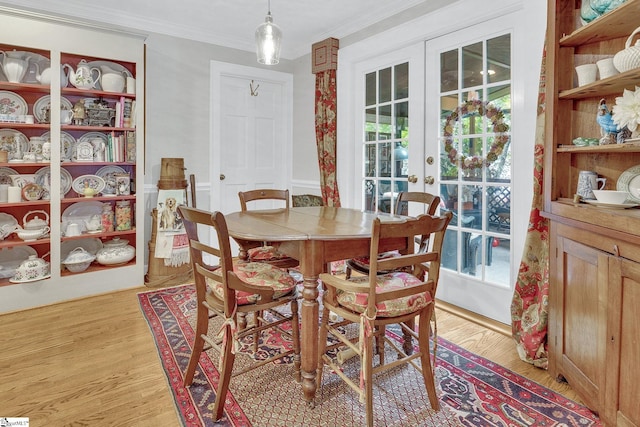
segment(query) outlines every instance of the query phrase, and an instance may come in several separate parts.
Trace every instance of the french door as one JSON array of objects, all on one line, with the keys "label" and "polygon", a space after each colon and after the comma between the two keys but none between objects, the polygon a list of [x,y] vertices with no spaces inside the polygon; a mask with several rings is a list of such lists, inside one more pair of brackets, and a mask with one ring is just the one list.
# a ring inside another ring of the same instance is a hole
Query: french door
[{"label": "french door", "polygon": [[[393,200],[399,191],[424,191],[440,195],[442,201],[440,212],[453,211],[454,217],[445,239],[439,299],[504,323],[510,323],[510,306],[521,249],[513,250],[523,243],[531,197],[532,155],[534,128],[518,118],[524,116],[523,85],[514,79],[518,74],[514,57],[527,58],[512,51],[514,28],[507,16],[439,37],[359,63],[354,72],[361,82],[362,91],[355,100],[356,122],[356,157],[361,159],[361,180],[358,184],[362,208],[371,211],[393,211]],[[535,101],[526,112],[535,118]],[[516,238],[513,233],[518,229],[522,232]],[[515,215],[524,220],[516,224]]]}]

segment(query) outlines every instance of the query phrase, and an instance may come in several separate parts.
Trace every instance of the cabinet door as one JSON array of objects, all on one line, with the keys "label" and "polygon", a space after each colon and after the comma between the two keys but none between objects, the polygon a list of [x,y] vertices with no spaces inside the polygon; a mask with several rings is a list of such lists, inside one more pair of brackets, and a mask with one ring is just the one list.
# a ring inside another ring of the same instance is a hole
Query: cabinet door
[{"label": "cabinet door", "polygon": [[640,318],[640,264],[623,258],[612,258],[610,262],[609,275],[609,320],[607,358],[606,393],[605,410],[603,416],[607,424],[621,427],[640,426],[640,405],[638,401],[640,394],[640,367],[638,363],[638,356],[640,352],[640,330],[637,325]]},{"label": "cabinet door", "polygon": [[558,234],[556,242],[557,252],[555,275],[552,275],[552,287],[550,291],[554,296],[554,309],[555,337],[550,337],[553,341],[551,358],[555,359],[555,369],[553,373],[565,378],[575,391],[579,393],[588,407],[597,412],[604,406],[604,386],[606,339],[608,260],[610,255]]}]

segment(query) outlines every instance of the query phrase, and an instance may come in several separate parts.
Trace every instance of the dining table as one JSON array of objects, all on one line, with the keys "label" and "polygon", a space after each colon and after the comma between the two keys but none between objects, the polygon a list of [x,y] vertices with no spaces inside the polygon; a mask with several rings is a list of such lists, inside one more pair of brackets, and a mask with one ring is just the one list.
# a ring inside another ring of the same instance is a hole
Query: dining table
[{"label": "dining table", "polygon": [[[303,284],[301,306],[301,365],[302,389],[305,400],[311,408],[315,405],[314,400],[317,388],[316,379],[316,371],[318,362],[319,290],[318,275],[326,271],[329,263],[356,257],[369,255],[372,223],[377,216],[388,220],[398,220],[403,217],[382,213],[363,212],[357,209],[321,206],[323,207],[300,207],[264,210],[250,210],[225,214],[229,234],[240,246],[240,258],[246,258],[246,250],[266,242],[277,242],[279,252],[299,260],[299,270],[303,277]],[[408,246],[406,240],[393,239],[381,242],[381,251],[404,249]]]}]

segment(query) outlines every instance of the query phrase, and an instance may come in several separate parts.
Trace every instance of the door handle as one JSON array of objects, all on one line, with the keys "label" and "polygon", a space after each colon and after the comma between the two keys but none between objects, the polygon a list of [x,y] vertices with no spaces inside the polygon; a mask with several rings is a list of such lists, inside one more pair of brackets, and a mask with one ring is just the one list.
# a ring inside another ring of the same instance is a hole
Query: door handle
[{"label": "door handle", "polygon": [[226,176],[224,174],[220,174],[219,179],[221,180],[225,180]]},{"label": "door handle", "polygon": [[416,175],[411,175],[408,177],[408,181],[411,183],[417,183],[418,178],[417,177]]},{"label": "door handle", "polygon": [[433,185],[435,181],[434,177],[432,176],[428,176],[424,178],[424,183],[428,185]]}]

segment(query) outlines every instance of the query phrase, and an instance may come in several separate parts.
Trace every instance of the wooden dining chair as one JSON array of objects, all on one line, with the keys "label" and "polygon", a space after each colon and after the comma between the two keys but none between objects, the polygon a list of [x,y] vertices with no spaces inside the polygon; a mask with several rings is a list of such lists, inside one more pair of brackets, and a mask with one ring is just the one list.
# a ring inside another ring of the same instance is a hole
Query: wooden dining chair
[{"label": "wooden dining chair", "polygon": [[[408,215],[408,207],[409,203],[418,203],[424,205],[423,213],[434,215],[440,203],[440,197],[426,192],[399,192],[395,206],[395,213],[401,215]],[[353,258],[346,261],[346,279],[351,277],[352,271],[356,271],[363,274],[369,274],[370,268],[370,260],[368,256]],[[429,243],[425,236],[419,236],[416,241],[419,245],[420,251],[424,250]],[[394,257],[399,255],[398,251],[390,251],[378,254],[378,259]],[[389,273],[389,271],[381,271],[378,273],[383,274]]]},{"label": "wooden dining chair", "polygon": [[[322,385],[323,368],[325,364],[360,395],[361,401],[365,401],[367,426],[373,426],[373,403],[372,396],[374,375],[404,363],[409,363],[421,372],[432,409],[438,411],[439,407],[429,349],[430,320],[434,311],[435,297],[440,272],[441,250],[445,232],[453,214],[449,212],[442,216],[422,215],[400,221],[383,222],[379,217],[375,219],[372,227],[370,251],[370,275],[346,279],[339,276],[324,273],[319,276],[325,287],[321,325],[319,330],[317,384]],[[386,239],[403,239],[411,246],[415,236],[428,236],[431,243],[429,249],[382,259],[377,258],[379,244]],[[419,350],[409,355],[384,334],[385,326],[390,324],[399,324],[402,329],[418,340]],[[339,359],[345,350],[361,358],[359,379],[344,373]],[[385,343],[397,353],[399,359],[385,365]],[[376,338],[379,363],[373,367],[374,338]],[[359,325],[359,333],[348,335],[348,324]],[[337,313],[338,321],[330,323],[329,312]],[[417,333],[407,324],[415,321],[419,320]],[[330,334],[337,344],[328,347],[327,340]],[[326,350],[344,348],[334,356]],[[412,361],[417,358],[421,360],[421,367]],[[428,272],[424,272],[425,263],[429,264]],[[386,274],[378,274],[382,271],[393,271]],[[434,361],[436,348],[434,344]]]},{"label": "wooden dining chair", "polygon": [[[224,215],[219,212],[209,212],[180,205],[179,210],[188,237],[197,295],[197,313],[195,339],[190,359],[185,373],[184,384],[188,387],[192,382],[202,352],[212,348],[217,349],[220,354],[219,370],[220,374],[213,411],[215,421],[222,417],[225,399],[229,388],[231,377],[244,373],[286,356],[292,355],[296,380],[300,382],[300,348],[297,287],[292,277],[284,270],[265,263],[233,262],[228,231]],[[239,344],[251,335],[256,341],[264,330],[277,327],[279,331],[292,339],[292,348],[251,364],[242,370],[234,373],[233,368]],[[224,318],[218,338],[212,338],[207,334],[210,320],[218,316]],[[236,326],[239,315],[249,313],[259,317],[252,326],[241,328]],[[217,244],[204,243],[200,236],[217,236]],[[285,323],[291,323],[291,332],[279,326]]]},{"label": "wooden dining chair", "polygon": [[[249,249],[247,252],[247,259],[251,262],[265,262],[281,268],[292,268],[298,266],[299,262],[295,259],[284,254],[278,251],[278,244],[275,242],[264,242],[261,246]],[[252,202],[252,209],[260,200],[271,200],[282,201],[285,208],[289,209],[290,205],[289,198],[289,191],[276,189],[257,189],[238,193],[242,211],[247,211],[249,203]]]}]

